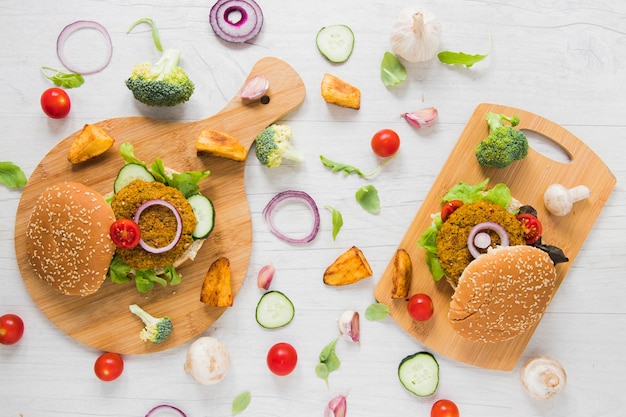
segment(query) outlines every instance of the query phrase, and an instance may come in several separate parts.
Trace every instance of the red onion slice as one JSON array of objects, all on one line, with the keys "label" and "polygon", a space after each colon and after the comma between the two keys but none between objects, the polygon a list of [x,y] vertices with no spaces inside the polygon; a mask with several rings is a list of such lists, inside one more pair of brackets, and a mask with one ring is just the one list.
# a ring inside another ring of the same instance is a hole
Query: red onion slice
[{"label": "red onion slice", "polygon": [[481,254],[475,245],[474,240],[477,234],[485,230],[491,230],[495,232],[499,236],[500,240],[500,246],[509,246],[509,242],[510,243],[508,234],[504,228],[497,223],[493,222],[485,222],[475,225],[470,231],[467,241],[467,245],[470,252],[473,258],[478,258]]},{"label": "red onion slice", "polygon": [[180,409],[174,406],[166,404],[161,404],[153,408],[147,413],[145,417],[169,417],[167,416],[174,417],[187,417],[185,413]]},{"label": "red onion slice", "polygon": [[[109,65],[112,54],[112,44],[110,36],[107,30],[100,24],[94,21],[79,20],[68,25],[61,31],[57,39],[57,54],[59,59],[65,68],[72,72],[84,75],[96,73],[101,71]],[[70,62],[69,61],[65,53],[65,45],[70,36],[76,32],[83,29],[92,29],[98,31],[104,38],[106,48],[104,61],[98,66],[94,68],[83,68]]]},{"label": "red onion slice", "polygon": [[172,249],[178,242],[182,234],[182,219],[176,207],[167,201],[160,199],[153,199],[155,200],[150,200],[140,205],[134,215],[134,220],[138,225],[140,217],[144,210],[151,206],[158,205],[165,207],[171,210],[175,217],[177,222],[177,230],[174,239],[166,246],[158,248],[153,247],[149,245],[141,238],[139,244],[142,248],[148,252],[157,254],[166,252]]},{"label": "red onion slice", "polygon": [[216,34],[222,39],[229,42],[240,43],[246,42],[252,39],[258,35],[263,25],[263,14],[259,5],[253,0],[218,0],[211,9],[209,17],[210,24]]},{"label": "red onion slice", "polygon": [[[320,217],[318,208],[315,202],[310,195],[302,191],[292,190],[288,190],[279,193],[270,200],[262,212],[264,218],[268,224],[271,232],[279,238],[289,243],[307,243],[312,241],[316,236],[319,230],[320,222]],[[296,238],[288,236],[278,230],[273,221],[273,216],[279,204],[284,201],[289,199],[302,201],[309,207],[313,214],[314,218],[313,226],[311,232],[306,236],[302,238]]]}]

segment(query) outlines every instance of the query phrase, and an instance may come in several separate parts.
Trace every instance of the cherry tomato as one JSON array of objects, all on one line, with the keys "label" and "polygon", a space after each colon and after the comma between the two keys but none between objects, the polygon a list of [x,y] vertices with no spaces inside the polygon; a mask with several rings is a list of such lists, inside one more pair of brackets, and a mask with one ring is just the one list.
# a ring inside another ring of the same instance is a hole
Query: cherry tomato
[{"label": "cherry tomato", "polygon": [[459,200],[452,200],[450,201],[445,203],[442,208],[441,213],[441,218],[443,222],[447,221],[448,217],[457,209],[463,205],[463,202]]},{"label": "cherry tomato", "polygon": [[110,228],[110,236],[115,245],[124,249],[130,249],[135,247],[139,243],[141,235],[139,226],[136,222],[130,219],[121,218],[113,222]]},{"label": "cherry tomato", "polygon": [[375,154],[381,157],[389,157],[393,155],[398,151],[400,144],[400,139],[397,133],[390,129],[384,129],[375,133],[372,138],[371,143],[371,147]]},{"label": "cherry tomato", "polygon": [[414,320],[419,321],[425,321],[431,318],[433,314],[434,310],[434,306],[431,298],[427,294],[421,293],[417,293],[410,297],[407,303],[407,309],[409,314]]},{"label": "cherry tomato", "polygon": [[59,119],[65,117],[69,113],[71,106],[69,95],[61,88],[53,87],[44,91],[41,97],[40,101],[42,109],[46,115],[52,118]]},{"label": "cherry tomato", "polygon": [[17,343],[21,338],[23,334],[24,330],[24,324],[21,318],[14,314],[6,314],[1,316],[0,317],[0,344],[9,345]]},{"label": "cherry tomato", "polygon": [[103,381],[112,381],[118,378],[123,373],[124,363],[122,358],[118,353],[106,352],[99,356],[95,362],[94,367],[94,371],[97,377]]},{"label": "cherry tomato", "polygon": [[532,214],[528,213],[523,213],[516,216],[517,220],[519,221],[523,231],[526,244],[531,245],[537,242],[540,238],[542,234],[542,225],[538,218]]},{"label": "cherry tomato", "polygon": [[297,362],[297,353],[294,347],[286,342],[281,342],[272,346],[269,350],[267,356],[267,365],[271,372],[277,375],[282,376],[288,375],[295,369]]},{"label": "cherry tomato", "polygon": [[433,405],[431,409],[431,417],[459,417],[460,415],[459,410],[455,403],[449,400],[445,399],[437,400]]}]

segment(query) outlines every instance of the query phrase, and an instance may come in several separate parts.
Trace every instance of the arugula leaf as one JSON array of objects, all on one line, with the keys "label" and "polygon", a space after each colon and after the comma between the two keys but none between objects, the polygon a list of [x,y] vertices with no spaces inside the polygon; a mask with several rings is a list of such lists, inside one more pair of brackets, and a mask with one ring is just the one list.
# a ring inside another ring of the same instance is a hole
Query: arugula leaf
[{"label": "arugula leaf", "polygon": [[442,63],[452,65],[460,65],[469,68],[475,64],[487,58],[490,53],[492,46],[491,32],[489,32],[489,51],[485,54],[469,54],[462,52],[443,51],[438,54],[438,58]]},{"label": "arugula leaf", "polygon": [[320,159],[323,165],[331,169],[331,172],[341,172],[345,175],[355,174],[359,176],[364,178],[369,176],[368,174],[364,174],[359,168],[346,164],[339,162],[333,161],[327,158],[320,154]]},{"label": "arugula leaf", "polygon": [[24,173],[18,166],[11,162],[7,161],[3,162],[0,162],[0,183],[5,185],[10,188],[20,188],[26,185],[27,181],[26,177]]},{"label": "arugula leaf", "polygon": [[251,401],[251,395],[249,391],[244,391],[236,396],[233,401],[231,409],[233,415],[243,412],[247,408]]},{"label": "arugula leaf", "polygon": [[336,370],[340,367],[340,361],[335,351],[335,346],[340,337],[337,337],[331,342],[323,348],[319,356],[319,362],[315,369],[316,375],[320,378],[325,380],[328,386],[328,377],[330,373]]},{"label": "arugula leaf", "polygon": [[390,314],[390,307],[383,303],[378,302],[372,304],[366,308],[365,315],[366,319],[372,321],[379,321],[384,319]]},{"label": "arugula leaf", "polygon": [[372,185],[366,185],[357,190],[356,195],[356,199],[363,209],[369,212],[374,214],[380,212],[380,202],[377,189]]},{"label": "arugula leaf", "polygon": [[332,234],[333,240],[335,240],[338,233],[343,225],[343,220],[341,212],[333,207],[328,205],[324,207],[330,210],[332,214],[332,219],[333,229]]},{"label": "arugula leaf", "polygon": [[[85,81],[83,76],[77,73],[73,73],[63,70],[54,68],[47,66],[42,66],[41,71],[44,76],[53,82],[55,86],[59,86],[67,88],[77,88],[81,86]],[[48,71],[55,71],[54,75],[48,75]]]},{"label": "arugula leaf", "polygon": [[389,52],[385,52],[383,59],[381,63],[381,79],[385,86],[393,86],[402,83],[407,77],[407,73],[406,69],[396,56]]}]

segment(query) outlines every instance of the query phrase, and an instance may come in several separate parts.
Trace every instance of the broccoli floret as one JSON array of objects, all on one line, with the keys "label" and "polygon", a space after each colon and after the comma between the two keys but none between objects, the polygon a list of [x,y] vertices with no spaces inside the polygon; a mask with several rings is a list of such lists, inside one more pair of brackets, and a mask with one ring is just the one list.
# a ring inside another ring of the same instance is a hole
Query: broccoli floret
[{"label": "broccoli floret", "polygon": [[137,100],[149,106],[173,106],[188,101],[194,90],[194,84],[183,69],[178,65],[180,56],[180,51],[176,49],[169,49],[164,51],[160,59],[153,65],[150,63],[143,63],[135,65],[130,76],[125,82],[126,85]]},{"label": "broccoli floret", "polygon": [[267,167],[272,168],[280,166],[284,158],[298,162],[303,160],[303,155],[291,145],[290,141],[292,136],[292,129],[286,125],[282,125],[272,124],[263,130],[255,139],[256,149],[255,148],[256,155],[260,162]]},{"label": "broccoli floret", "polygon": [[[183,69],[179,65],[181,51],[177,49],[166,49],[159,60],[153,64],[145,62],[134,66],[130,77],[124,82],[137,100],[149,106],[173,106],[188,101],[194,90],[194,84]],[[155,22],[149,18],[138,19],[128,30],[127,33],[140,23],[147,23],[151,25],[153,40],[158,51],[163,51]]]},{"label": "broccoli floret", "polygon": [[[514,116],[510,117],[500,114],[489,112],[485,118],[489,127],[489,136],[482,141],[476,146],[475,151],[476,156],[480,165],[490,167],[504,168],[516,160],[520,160],[527,156],[529,147],[527,138],[523,132],[512,128],[519,124],[519,116]],[[509,122],[510,126],[504,124],[505,121]]]},{"label": "broccoli floret", "polygon": [[150,341],[154,343],[160,343],[166,340],[170,335],[173,329],[172,323],[169,317],[157,318],[152,316],[137,305],[135,304],[130,305],[130,311],[139,317],[144,322],[145,326],[140,332],[139,337],[144,341]]}]

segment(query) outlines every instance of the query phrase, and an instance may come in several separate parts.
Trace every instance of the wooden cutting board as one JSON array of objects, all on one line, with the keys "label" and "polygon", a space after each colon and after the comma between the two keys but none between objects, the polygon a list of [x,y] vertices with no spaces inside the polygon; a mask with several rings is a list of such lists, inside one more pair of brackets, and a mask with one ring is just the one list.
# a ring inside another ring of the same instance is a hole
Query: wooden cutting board
[{"label": "wooden cutting board", "polygon": [[[406,310],[406,300],[391,299],[391,260],[374,291],[375,299],[390,307],[392,317],[407,331],[427,348],[446,356],[462,362],[480,367],[502,370],[512,370],[521,356],[536,327],[512,340],[491,344],[471,342],[459,336],[448,324],[447,315],[453,290],[445,280],[434,282],[424,260],[426,252],[415,243],[431,223],[431,214],[440,212],[441,198],[455,183],[462,182],[476,184],[489,177],[488,189],[501,182],[507,184],[515,198],[536,208],[544,229],[543,242],[561,247],[571,261],[557,265],[558,285],[562,283],[592,227],[616,184],[616,178],[598,156],[579,139],[559,125],[537,115],[520,109],[492,104],[480,104],[474,112],[445,164],[398,247],[406,249],[411,257],[414,266],[410,294],[421,293],[429,294],[434,301],[435,315],[427,322],[417,322],[411,319]],[[537,132],[559,146],[570,158],[570,163],[556,162],[531,148],[527,157],[503,169],[480,167],[474,155],[474,147],[489,134],[485,116],[489,112],[520,116],[519,129]],[[567,216],[557,217],[548,213],[543,204],[543,191],[552,183],[559,183],[571,187],[582,184],[591,190],[591,198],[575,204],[573,211]]]},{"label": "wooden cutting board", "polygon": [[[103,155],[85,163],[74,166],[66,160],[70,145],[78,131],[58,143],[36,167],[23,191],[16,216],[15,235],[16,257],[23,280],[35,303],[52,322],[71,337],[96,349],[127,354],[156,352],[182,344],[203,332],[225,312],[225,308],[209,307],[199,301],[201,285],[211,263],[219,256],[226,256],[231,261],[233,291],[236,296],[244,280],[249,263],[252,240],[251,219],[244,186],[244,163],[198,154],[195,148],[196,139],[202,129],[212,129],[227,133],[238,139],[248,149],[260,131],[302,104],[305,96],[305,87],[300,77],[290,65],[274,57],[265,57],[255,64],[247,79],[259,75],[269,80],[269,104],[243,103],[237,94],[218,114],[203,120],[192,122],[170,122],[141,117],[125,117],[106,120],[97,123],[116,139],[115,146]],[[124,163],[118,151],[123,141],[132,143],[137,157],[149,164],[156,158],[161,158],[165,166],[181,171],[210,169],[211,175],[200,183],[201,192],[213,201],[216,212],[215,228],[193,262],[188,262],[178,269],[183,281],[178,286],[156,287],[148,293],[139,294],[133,284],[113,284],[108,279],[97,293],[83,297],[62,295],[35,275],[27,262],[25,233],[33,205],[43,189],[63,181],[74,181],[86,184],[104,195],[112,192],[115,176]],[[169,339],[159,345],[141,341],[138,334],[143,327],[142,321],[129,312],[129,304],[137,303],[154,316],[170,316],[175,329]]]}]

